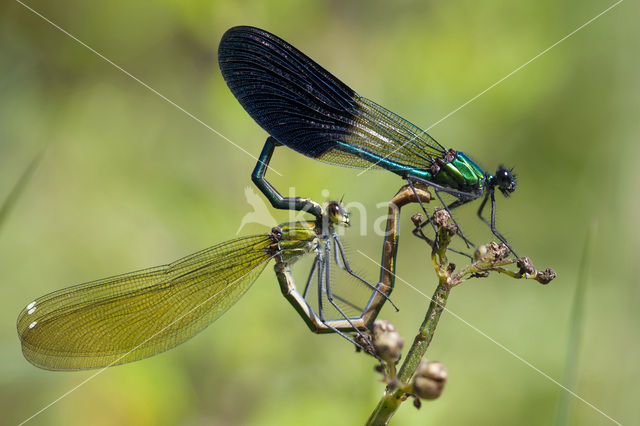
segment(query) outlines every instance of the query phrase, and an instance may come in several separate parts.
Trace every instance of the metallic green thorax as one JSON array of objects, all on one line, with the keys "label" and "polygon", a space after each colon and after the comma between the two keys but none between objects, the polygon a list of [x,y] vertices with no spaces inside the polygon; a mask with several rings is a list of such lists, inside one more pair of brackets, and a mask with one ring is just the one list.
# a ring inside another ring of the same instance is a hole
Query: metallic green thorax
[{"label": "metallic green thorax", "polygon": [[476,164],[465,154],[458,151],[453,159],[447,162],[443,162],[439,164],[439,170],[435,175],[433,179],[435,182],[447,187],[470,192],[475,192],[482,191],[485,181],[485,174],[481,168]]}]

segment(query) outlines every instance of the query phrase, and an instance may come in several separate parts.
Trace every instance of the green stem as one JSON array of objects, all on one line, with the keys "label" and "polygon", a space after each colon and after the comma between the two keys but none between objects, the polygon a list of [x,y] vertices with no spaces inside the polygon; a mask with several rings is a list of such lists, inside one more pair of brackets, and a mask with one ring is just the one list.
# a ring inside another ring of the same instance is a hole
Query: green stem
[{"label": "green stem", "polygon": [[[545,285],[555,278],[555,272],[549,268],[542,272],[536,271],[529,258],[513,259],[506,259],[499,255],[499,246],[494,243],[486,246],[487,257],[481,256],[456,274],[454,272],[456,268],[454,264],[449,264],[446,255],[446,250],[456,230],[440,224],[436,237],[437,245],[421,234],[432,248],[431,257],[439,282],[430,302],[425,318],[403,363],[397,376],[390,374],[393,379],[366,424],[371,425],[387,425],[404,400],[411,397],[418,398],[413,393],[413,384],[409,382],[416,371],[434,336],[441,315],[445,308],[451,289],[471,277],[487,276],[490,271],[502,273],[514,278],[534,279]],[[517,273],[503,267],[517,263],[520,269]],[[417,229],[422,232],[418,225]]]},{"label": "green stem", "polygon": [[366,424],[368,426],[378,426],[387,425],[392,416],[397,410],[403,401],[403,400],[394,396],[395,392],[384,391],[386,392],[371,415]]},{"label": "green stem", "polygon": [[[446,274],[439,274],[440,277],[439,284],[432,298],[425,318],[401,368],[398,377],[399,383],[407,383],[416,370],[420,362],[433,338],[437,324],[444,309],[450,292],[450,288]],[[386,425],[397,410],[403,401],[407,398],[406,389],[399,388],[392,390],[387,390],[368,420],[366,425]]]},{"label": "green stem", "polygon": [[432,297],[430,305],[425,318],[401,368],[398,376],[398,380],[403,383],[409,381],[427,350],[432,340],[441,315],[444,309],[451,290],[447,283],[446,279],[441,279],[439,284]]}]

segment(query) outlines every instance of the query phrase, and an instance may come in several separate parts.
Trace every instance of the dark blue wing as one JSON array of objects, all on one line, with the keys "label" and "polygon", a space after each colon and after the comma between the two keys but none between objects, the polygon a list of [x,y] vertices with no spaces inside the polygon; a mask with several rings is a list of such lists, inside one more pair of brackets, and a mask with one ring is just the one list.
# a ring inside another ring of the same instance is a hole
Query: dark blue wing
[{"label": "dark blue wing", "polygon": [[[362,168],[371,166],[371,157],[384,158],[402,165],[426,169],[434,157],[440,157],[445,150],[424,131],[384,108],[362,97],[330,73],[294,47],[271,33],[252,27],[233,27],[224,34],[219,46],[218,57],[222,74],[231,91],[254,120],[278,141],[304,155],[334,164]],[[362,155],[344,150],[345,144],[372,155]]]}]

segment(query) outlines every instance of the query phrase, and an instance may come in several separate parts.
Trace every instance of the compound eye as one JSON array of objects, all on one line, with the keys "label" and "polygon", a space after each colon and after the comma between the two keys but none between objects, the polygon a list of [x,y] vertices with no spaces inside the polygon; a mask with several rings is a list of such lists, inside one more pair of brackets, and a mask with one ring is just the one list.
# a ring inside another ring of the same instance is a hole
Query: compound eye
[{"label": "compound eye", "polygon": [[499,171],[498,177],[498,181],[500,186],[504,186],[509,184],[509,179],[508,172],[504,169],[503,169]]},{"label": "compound eye", "polygon": [[498,186],[503,190],[509,191],[511,192],[515,190],[516,185],[515,178],[509,170],[505,168],[500,168],[496,173],[496,181]]},{"label": "compound eye", "polygon": [[327,211],[330,222],[337,224],[344,225],[348,226],[349,222],[349,218],[350,214],[343,207],[339,202],[331,201],[327,207]]},{"label": "compound eye", "polygon": [[336,202],[332,202],[328,204],[327,212],[328,211],[329,216],[336,216],[340,214],[341,213],[341,209],[340,205]]}]

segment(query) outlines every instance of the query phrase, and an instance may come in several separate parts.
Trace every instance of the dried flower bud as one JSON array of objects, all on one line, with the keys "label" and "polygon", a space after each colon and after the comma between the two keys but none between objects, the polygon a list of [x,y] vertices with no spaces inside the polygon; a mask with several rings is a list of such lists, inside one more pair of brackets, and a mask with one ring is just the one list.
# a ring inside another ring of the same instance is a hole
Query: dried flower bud
[{"label": "dried flower bud", "polygon": [[423,215],[421,213],[417,213],[411,216],[412,223],[413,221],[414,226],[419,227],[422,223],[424,219]]},{"label": "dried flower bud", "polygon": [[432,400],[437,398],[441,395],[448,378],[448,373],[443,364],[436,361],[428,361],[422,360],[417,369],[413,381],[413,392],[423,399]]},{"label": "dried flower bud", "polygon": [[441,227],[445,226],[449,220],[450,216],[448,212],[443,209],[439,209],[441,210],[436,210],[433,215],[433,222],[436,226]]},{"label": "dried flower bud", "polygon": [[354,336],[355,348],[357,352],[363,351],[370,354],[373,354],[373,350],[371,340],[371,335],[365,331],[363,334],[359,333]]},{"label": "dried flower bud", "polygon": [[503,260],[510,255],[510,251],[508,247],[503,243],[497,244],[499,243],[492,242],[478,247],[474,255],[474,260],[497,261]]},{"label": "dried flower bud", "polygon": [[495,260],[498,261],[508,258],[511,253],[510,249],[509,248],[506,244],[502,243],[499,243],[495,252]]},{"label": "dried flower bud", "polygon": [[448,223],[450,224],[446,224],[444,227],[450,236],[452,236],[458,233],[458,227],[453,223]]},{"label": "dried flower bud", "polygon": [[376,353],[384,360],[388,362],[395,362],[399,360],[401,356],[401,352],[404,342],[404,340],[389,321],[383,320],[376,320],[374,323],[372,332],[373,338],[373,346]]},{"label": "dried flower bud", "polygon": [[557,276],[555,272],[552,268],[548,268],[543,271],[538,272],[537,278],[538,279],[536,280],[542,284],[547,284],[551,281]]},{"label": "dried flower bud", "polygon": [[518,272],[522,275],[527,274],[533,274],[536,272],[532,262],[528,257],[524,257],[520,259],[519,259],[517,263],[518,267],[520,268],[520,272]]}]

